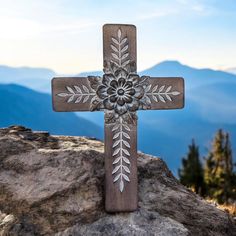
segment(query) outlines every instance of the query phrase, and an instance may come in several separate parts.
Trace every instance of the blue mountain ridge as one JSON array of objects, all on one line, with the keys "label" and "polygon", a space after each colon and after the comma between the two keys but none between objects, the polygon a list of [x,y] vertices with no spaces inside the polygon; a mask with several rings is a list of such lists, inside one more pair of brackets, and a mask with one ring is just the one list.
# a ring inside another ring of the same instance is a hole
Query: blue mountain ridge
[{"label": "blue mountain ridge", "polygon": [[60,134],[75,135],[79,135],[84,136],[95,137],[101,139],[103,133],[102,128],[94,123],[83,118],[77,116],[73,113],[57,112],[52,111],[51,96],[47,94],[37,92],[22,86],[13,84],[5,85],[0,85],[0,99],[1,103],[0,108],[0,127],[6,127],[12,125],[23,125],[30,128],[34,130],[41,130],[48,131],[53,134],[62,135]]},{"label": "blue mountain ridge", "polygon": [[[211,140],[218,128],[222,128],[230,133],[234,156],[236,155],[236,75],[221,71],[217,71],[209,69],[198,69],[187,66],[175,61],[165,61],[154,66],[144,71],[140,72],[141,75],[172,77],[180,76],[185,78],[186,100],[185,108],[181,110],[149,111],[138,111],[139,118],[138,123],[138,146],[139,150],[161,157],[166,161],[171,170],[175,173],[180,165],[181,159],[187,151],[187,147],[193,137],[200,146],[201,155],[205,155],[208,148],[210,148]],[[50,83],[51,79],[56,73],[50,70],[45,70],[45,77],[39,79],[37,73],[30,75],[20,79],[15,75],[9,75],[10,81],[20,84],[24,80],[28,80],[29,87],[39,91],[50,93]],[[103,112],[81,112],[76,113],[79,118],[83,118],[103,127],[104,117]],[[70,127],[74,126],[73,122],[68,123],[66,127],[67,119],[61,116],[61,129],[56,131],[58,135],[59,130],[63,134],[71,134]],[[80,73],[79,76],[96,75],[102,75],[102,72],[97,71],[95,72],[88,72]],[[73,135],[81,135],[81,126],[73,129]],[[41,119],[32,128],[37,129],[41,129]],[[51,124],[46,127],[53,133],[55,133],[53,126],[57,124]],[[0,68],[0,83],[5,83],[8,81],[2,77]],[[18,105],[15,113],[21,116],[22,111]],[[25,118],[16,117],[15,121],[24,122]],[[48,102],[46,107],[51,110],[51,102]],[[50,95],[42,94],[50,99]],[[10,114],[7,119],[12,119]],[[7,106],[13,107],[11,103]],[[10,100],[15,99],[11,96]],[[21,102],[24,104],[25,100]]]}]

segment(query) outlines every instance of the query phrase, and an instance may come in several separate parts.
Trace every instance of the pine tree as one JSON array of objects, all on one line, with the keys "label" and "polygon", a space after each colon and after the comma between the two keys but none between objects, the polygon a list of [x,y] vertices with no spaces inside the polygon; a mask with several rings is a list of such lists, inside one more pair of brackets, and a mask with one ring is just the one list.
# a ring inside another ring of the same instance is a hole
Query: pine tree
[{"label": "pine tree", "polygon": [[179,171],[180,182],[184,185],[192,189],[197,193],[201,194],[202,196],[204,193],[204,185],[203,170],[202,165],[199,158],[199,147],[195,145],[195,143],[193,139],[191,145],[188,146],[189,150],[187,156],[182,159],[182,169],[179,169],[178,173]]},{"label": "pine tree", "polygon": [[232,151],[229,138],[229,134],[224,132],[220,129],[217,133],[215,137],[212,145],[212,149],[209,153],[207,158],[205,159],[205,163],[204,176],[206,184],[207,190],[207,194],[210,198],[214,198],[220,203],[227,203],[229,199],[235,199],[236,190],[235,179],[235,174],[233,168],[233,162]]}]

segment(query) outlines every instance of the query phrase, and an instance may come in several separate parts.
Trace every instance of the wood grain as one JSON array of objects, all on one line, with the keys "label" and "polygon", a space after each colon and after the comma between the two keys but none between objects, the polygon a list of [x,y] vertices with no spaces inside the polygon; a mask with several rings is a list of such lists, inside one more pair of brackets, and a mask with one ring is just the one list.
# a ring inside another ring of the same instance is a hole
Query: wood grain
[{"label": "wood grain", "polygon": [[133,211],[137,209],[137,150],[137,125],[129,125],[131,132],[130,130],[129,134],[131,138],[129,142],[131,148],[129,149],[130,155],[129,160],[131,164],[129,165],[130,173],[129,177],[130,181],[125,183],[124,191],[122,192],[119,191],[119,185],[118,187],[119,182],[113,183],[114,178],[112,174],[114,157],[112,157],[112,150],[113,152],[112,146],[113,142],[112,137],[113,137],[112,128],[115,124],[105,124],[105,174],[106,172],[105,181],[105,186],[106,196],[105,207],[106,211],[111,212],[122,212]]},{"label": "wood grain", "polygon": [[[151,92],[149,97],[151,100],[151,110],[175,109],[180,109],[184,107],[184,82],[183,78],[179,77],[149,77],[151,78],[147,81],[151,86],[150,92],[154,89],[156,85],[157,86],[157,90],[156,91],[152,96]],[[160,88],[162,88],[160,95],[164,99],[163,101],[159,99],[158,93]],[[167,91],[168,98],[167,98],[165,94],[165,92],[169,87],[170,89],[169,93]],[[179,92],[179,94],[177,95],[173,95],[172,92]],[[153,98],[153,95],[154,95],[157,99],[157,103]],[[169,97],[172,100],[168,100]]]},{"label": "wood grain", "polygon": [[[118,185],[118,182],[114,183],[113,181],[114,177],[112,175],[114,157],[112,155],[113,150],[112,146],[114,142],[112,138],[112,128],[115,124],[113,123],[109,124],[105,122],[105,173],[106,175],[105,180],[105,184],[106,198],[105,205],[106,211],[111,212],[120,212],[133,211],[137,209],[137,128],[136,124],[132,125],[129,125],[131,131],[129,132],[130,138],[129,143],[131,148],[129,149],[130,155],[129,159],[130,163],[130,174],[129,176],[130,182],[125,182],[124,191],[120,192]],[[136,72],[136,27],[132,25],[116,25],[108,24],[103,26],[103,49],[104,67],[106,67],[108,62],[112,61],[111,52],[112,54],[111,45],[111,37],[116,37],[119,29],[120,29],[122,33],[122,37],[127,37],[129,45],[129,57],[132,64],[132,72]]]},{"label": "wood grain", "polygon": [[89,111],[90,109],[90,102],[93,96],[89,96],[89,98],[84,104],[82,98],[80,103],[75,103],[75,101],[76,97],[72,102],[68,102],[69,96],[67,97],[62,97],[58,96],[58,94],[63,93],[68,93],[67,87],[73,88],[74,92],[75,90],[74,86],[77,86],[83,89],[82,86],[85,86],[91,90],[89,82],[87,78],[88,77],[54,77],[52,81],[52,99],[53,107],[54,111],[62,112],[81,111]]}]

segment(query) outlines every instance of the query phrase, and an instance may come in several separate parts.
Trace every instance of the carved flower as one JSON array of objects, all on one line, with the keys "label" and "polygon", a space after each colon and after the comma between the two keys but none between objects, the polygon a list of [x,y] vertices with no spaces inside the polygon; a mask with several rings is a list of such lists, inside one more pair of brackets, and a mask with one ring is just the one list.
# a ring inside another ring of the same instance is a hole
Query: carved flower
[{"label": "carved flower", "polygon": [[104,108],[109,110],[113,110],[120,115],[122,115],[128,111],[136,111],[139,107],[139,100],[143,97],[144,93],[143,87],[139,85],[139,76],[136,74],[128,74],[124,69],[120,68],[121,69],[116,70],[114,74],[103,74],[102,84],[98,87],[97,91],[97,95],[103,102]]}]

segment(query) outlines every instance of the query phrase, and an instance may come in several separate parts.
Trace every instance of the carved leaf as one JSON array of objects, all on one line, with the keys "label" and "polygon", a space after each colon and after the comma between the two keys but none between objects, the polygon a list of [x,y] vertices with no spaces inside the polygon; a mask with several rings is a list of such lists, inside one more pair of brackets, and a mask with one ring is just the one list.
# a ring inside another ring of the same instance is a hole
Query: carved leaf
[{"label": "carved leaf", "polygon": [[116,166],[112,172],[112,174],[116,173],[120,168],[122,166],[119,165],[117,166]]},{"label": "carved leaf", "polygon": [[112,147],[115,148],[120,142],[120,140],[116,140],[118,141],[115,141]]},{"label": "carved leaf", "polygon": [[120,151],[122,149],[118,148],[113,152],[113,155],[111,156],[113,156],[117,155]]},{"label": "carved leaf", "polygon": [[129,53],[125,53],[121,58],[121,60],[123,60],[128,57]]},{"label": "carved leaf", "polygon": [[119,188],[120,192],[123,192],[124,187],[124,183],[122,179],[119,184]]},{"label": "carved leaf", "polygon": [[74,86],[74,87],[78,93],[82,93],[81,88],[80,90],[79,86]]},{"label": "carved leaf", "polygon": [[84,85],[82,85],[83,88],[86,93],[89,93],[89,89]]},{"label": "carved leaf", "polygon": [[155,102],[158,102],[158,100],[156,96],[152,94],[152,97]]},{"label": "carved leaf", "polygon": [[114,140],[119,137],[120,133],[119,131],[118,133],[117,133],[113,136],[113,140]]},{"label": "carved leaf", "polygon": [[75,94],[75,93],[71,87],[67,86],[66,87],[67,89],[70,93]]},{"label": "carved leaf", "polygon": [[119,40],[121,37],[121,30],[119,28],[118,33],[118,35],[117,33]]},{"label": "carved leaf", "polygon": [[144,102],[148,105],[151,104],[151,101],[149,97],[147,96],[145,96],[146,101]]},{"label": "carved leaf", "polygon": [[119,60],[119,58],[115,53],[111,53],[112,55],[115,59]]},{"label": "carved leaf", "polygon": [[118,129],[119,128],[119,124],[116,124],[114,127],[113,125],[112,132]]},{"label": "carved leaf", "polygon": [[56,95],[62,97],[67,97],[69,95],[66,93],[60,93]]},{"label": "carved leaf", "polygon": [[88,95],[84,97],[83,102],[83,103],[87,102],[88,98],[89,100],[89,95]]},{"label": "carved leaf", "polygon": [[123,132],[124,137],[127,137],[125,138],[130,139],[130,136],[125,132]]},{"label": "carved leaf", "polygon": [[145,92],[148,92],[151,88],[151,84],[149,85],[145,88]]},{"label": "carved leaf", "polygon": [[123,67],[127,66],[130,62],[130,60],[128,60],[122,63],[122,67]]},{"label": "carved leaf", "polygon": [[127,141],[123,140],[123,142],[126,147],[130,148],[130,145]]},{"label": "carved leaf", "polygon": [[158,88],[158,85],[157,85],[155,86],[154,86],[153,90],[152,88],[152,93],[156,92]]},{"label": "carved leaf", "polygon": [[75,102],[75,103],[79,103],[81,101],[82,97],[83,96],[78,96]]},{"label": "carved leaf", "polygon": [[130,154],[127,149],[123,149],[123,152],[128,156],[130,156]]},{"label": "carved leaf", "polygon": [[121,51],[121,53],[125,52],[128,48],[128,45],[127,45],[123,47]]},{"label": "carved leaf", "polygon": [[112,60],[110,61],[113,63],[118,67],[119,67],[118,63]]},{"label": "carved leaf", "polygon": [[116,52],[118,52],[118,50],[115,46],[111,45],[112,50]]},{"label": "carved leaf", "polygon": [[117,157],[112,164],[116,164],[121,160],[121,156],[119,157]]},{"label": "carved leaf", "polygon": [[165,94],[167,99],[170,101],[172,101],[172,98],[167,94]]},{"label": "carved leaf", "polygon": [[122,175],[125,180],[129,182],[130,182],[130,180],[127,175],[124,174]]},{"label": "carved leaf", "polygon": [[161,102],[166,103],[165,99],[159,94],[158,97]]},{"label": "carved leaf", "polygon": [[125,163],[130,164],[130,162],[128,158],[124,157],[123,158],[123,159]]},{"label": "carved leaf", "polygon": [[120,178],[121,174],[118,174],[114,179],[113,181],[114,183]]},{"label": "carved leaf", "polygon": [[166,85],[164,85],[160,87],[159,92],[159,93],[162,92],[165,86]]},{"label": "carved leaf", "polygon": [[130,173],[130,171],[128,167],[124,165],[123,168],[127,173]]},{"label": "carved leaf", "polygon": [[116,44],[118,45],[119,43],[116,39],[112,37],[112,41]]},{"label": "carved leaf", "polygon": [[125,38],[121,41],[120,45],[124,44],[127,40],[127,37]]},{"label": "carved leaf", "polygon": [[166,89],[166,93],[167,93],[171,90],[172,86],[170,86]]},{"label": "carved leaf", "polygon": [[128,125],[124,124],[123,123],[123,127],[128,131],[130,131],[130,129]]},{"label": "carved leaf", "polygon": [[73,95],[70,97],[69,98],[67,101],[67,103],[69,103],[73,101],[74,97],[74,95]]},{"label": "carved leaf", "polygon": [[170,93],[175,96],[180,94],[181,93],[177,91],[174,91]]}]

